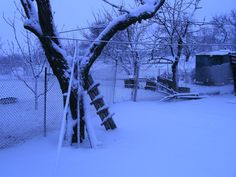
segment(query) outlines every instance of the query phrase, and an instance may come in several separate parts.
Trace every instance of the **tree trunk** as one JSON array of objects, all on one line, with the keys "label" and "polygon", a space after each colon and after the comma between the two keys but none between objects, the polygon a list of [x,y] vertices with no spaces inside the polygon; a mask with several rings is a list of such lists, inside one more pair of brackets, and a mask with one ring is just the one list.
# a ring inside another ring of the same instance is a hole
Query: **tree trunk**
[{"label": "tree trunk", "polygon": [[[68,143],[69,144],[74,144],[78,143],[78,134],[77,136],[78,130],[77,113],[78,97],[77,98],[78,91],[74,88],[72,88],[70,96],[69,107],[67,111],[67,115],[66,120],[67,124],[66,125],[66,132],[65,139]],[[66,100],[67,96],[67,94],[64,94],[63,98],[64,106],[65,107]]]},{"label": "tree trunk", "polygon": [[178,79],[177,81],[178,67],[179,61],[182,54],[183,46],[183,42],[181,38],[178,40],[177,55],[175,56],[175,60],[173,64],[172,65],[172,77],[173,85],[173,89],[177,91],[178,87]]},{"label": "tree trunk", "polygon": [[84,115],[85,117],[85,112],[84,105],[85,107],[84,102],[83,95],[80,96],[79,105],[79,109],[80,113],[79,116],[80,114],[79,123],[80,123],[79,126],[80,139],[80,143],[82,143],[85,138],[85,122]]},{"label": "tree trunk", "polygon": [[178,86],[177,81],[177,76],[178,62],[180,61],[176,60],[175,61],[172,65],[172,81],[173,83],[172,88],[173,90],[177,90]]}]

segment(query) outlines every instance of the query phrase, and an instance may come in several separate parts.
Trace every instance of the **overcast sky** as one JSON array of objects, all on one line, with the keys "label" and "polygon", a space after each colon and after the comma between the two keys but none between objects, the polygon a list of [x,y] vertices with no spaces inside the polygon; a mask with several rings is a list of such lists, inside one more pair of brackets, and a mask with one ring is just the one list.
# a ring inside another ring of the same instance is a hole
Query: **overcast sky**
[{"label": "overcast sky", "polygon": [[[87,26],[88,22],[93,19],[93,12],[97,12],[103,8],[107,8],[107,6],[100,0],[51,0],[53,9],[55,13],[55,20],[58,31],[63,30],[71,29],[77,27],[82,27]],[[236,0],[202,0],[201,4],[202,8],[198,13],[198,17],[201,21],[205,16],[208,21],[213,15],[220,14],[226,13],[233,9],[236,9]],[[4,14],[6,17],[13,18],[15,9],[14,1],[19,4],[19,0],[0,0],[0,15]],[[4,43],[8,40],[13,40],[12,32],[8,25],[4,21],[0,16],[0,37],[2,42]],[[19,23],[18,28],[23,28]],[[110,0],[113,1],[118,2],[121,0]],[[134,1],[132,0],[126,0],[125,2]]]}]

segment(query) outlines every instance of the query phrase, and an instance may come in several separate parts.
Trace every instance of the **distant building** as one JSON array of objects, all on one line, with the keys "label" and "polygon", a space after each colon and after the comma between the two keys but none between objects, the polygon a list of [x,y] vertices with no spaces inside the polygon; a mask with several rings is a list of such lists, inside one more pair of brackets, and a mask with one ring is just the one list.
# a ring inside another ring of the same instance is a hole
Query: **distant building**
[{"label": "distant building", "polygon": [[200,53],[196,55],[196,83],[207,85],[224,85],[229,83],[232,82],[233,78],[232,74],[231,57],[232,55],[236,55],[236,51],[222,50],[218,51],[217,51],[205,53]]}]

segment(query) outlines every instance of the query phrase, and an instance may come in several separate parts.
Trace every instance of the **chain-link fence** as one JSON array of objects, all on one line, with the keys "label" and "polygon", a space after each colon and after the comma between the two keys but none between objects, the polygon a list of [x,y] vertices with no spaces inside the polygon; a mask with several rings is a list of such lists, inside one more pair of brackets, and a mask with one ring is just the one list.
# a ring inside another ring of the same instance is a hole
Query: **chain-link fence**
[{"label": "chain-link fence", "polygon": [[[8,147],[24,141],[35,136],[44,136],[45,130],[49,133],[54,130],[59,130],[63,112],[63,102],[61,92],[56,78],[52,75],[48,75],[47,84],[48,90],[46,93],[46,103],[44,94],[45,88],[45,80],[44,76],[37,79],[37,84],[35,83],[35,78],[26,78],[20,79],[13,76],[1,76],[0,81],[0,149]],[[119,62],[105,62],[100,60],[95,63],[91,70],[91,73],[95,81],[100,83],[99,89],[104,97],[106,104],[109,105],[120,102],[129,101],[133,101],[135,86],[133,77],[130,77]],[[139,70],[139,74],[137,88],[137,101],[141,101],[160,100],[167,96],[165,87],[163,91],[161,84],[165,85],[168,92],[168,77],[171,72],[171,65],[167,64],[141,64]],[[194,57],[192,61],[179,63],[178,76],[178,86],[186,93],[198,93],[201,95],[232,94],[234,91],[232,76],[229,74],[225,80],[228,82],[211,84],[207,83],[196,83],[196,62]],[[210,74],[206,72],[205,77],[208,75],[212,77],[220,77],[219,72],[221,76],[225,69],[228,75],[229,66],[221,65],[217,65],[215,69],[218,73],[216,76]],[[37,95],[39,96],[36,104],[35,93],[28,87],[31,86],[35,90],[36,84],[37,86]],[[95,111],[89,115],[96,116]],[[185,98],[194,98],[188,96]],[[159,78],[164,78],[164,81]]]},{"label": "chain-link fence", "polygon": [[58,129],[63,109],[63,104],[60,89],[56,80],[54,76],[49,76],[47,80],[48,90],[46,93],[47,95],[46,110],[45,109],[45,81],[44,77],[37,78],[37,80],[34,78],[29,78],[22,76],[19,80],[19,77],[11,76],[1,76],[0,81],[0,149],[4,148],[23,142],[27,139],[36,136],[43,136],[45,131],[49,132],[53,130]]},{"label": "chain-link fence", "polygon": [[[177,93],[186,94],[186,99],[188,94],[193,95],[197,95],[202,96],[207,95],[230,94],[234,93],[233,79],[232,70],[230,62],[228,62],[218,65],[213,64],[204,68],[205,72],[200,79],[209,82],[198,82],[196,76],[197,76],[196,69],[196,58],[194,57],[187,62],[183,60],[179,64],[177,75],[177,82],[178,90],[172,92],[172,86],[171,77],[172,75],[171,64],[154,64],[144,63],[139,66],[139,71],[137,91],[137,96],[136,100],[140,101],[161,100],[170,94]],[[95,81],[101,83],[101,89],[103,94],[105,94],[105,98],[108,104],[126,101],[130,101],[134,100],[135,86],[135,80],[134,76],[130,76],[125,71],[122,65],[118,62],[113,62],[105,63],[102,61],[97,61],[92,69],[92,73],[95,79]],[[198,73],[203,71],[199,70]],[[216,72],[211,72],[214,70]],[[193,96],[190,98],[194,98]]]},{"label": "chain-link fence", "polygon": [[[133,97],[133,94],[134,90],[132,84],[127,86],[126,82],[131,79],[132,80],[131,76],[127,73],[119,63],[114,61],[114,62],[105,63],[102,61],[97,61],[91,70],[91,74],[93,75],[95,82],[99,82],[101,84],[100,88],[101,92],[104,96],[105,100],[107,104],[111,104],[126,101],[131,101]],[[147,65],[142,66],[144,67],[140,67],[140,72],[139,76],[140,80],[138,88],[137,100],[139,101],[146,100],[157,100],[161,98],[159,94],[157,94],[154,92],[149,90],[145,90],[146,80],[145,81],[146,77],[148,79],[156,76],[159,72],[157,66],[154,65],[151,67]]]}]

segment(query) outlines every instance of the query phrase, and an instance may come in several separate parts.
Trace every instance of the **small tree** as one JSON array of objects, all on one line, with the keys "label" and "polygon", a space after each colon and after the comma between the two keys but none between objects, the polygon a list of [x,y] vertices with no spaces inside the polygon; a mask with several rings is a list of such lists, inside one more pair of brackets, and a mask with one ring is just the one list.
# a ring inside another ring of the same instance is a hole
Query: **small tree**
[{"label": "small tree", "polygon": [[[45,56],[41,47],[38,43],[28,31],[26,30],[23,32],[24,36],[24,41],[26,42],[26,46],[19,41],[16,27],[15,22],[15,17],[13,20],[7,19],[4,18],[5,22],[12,28],[15,40],[15,43],[12,42],[9,46],[9,51],[11,52],[8,56],[11,60],[11,56],[14,56],[15,53],[19,53],[21,56],[23,60],[25,67],[24,67],[27,74],[26,75],[33,79],[33,85],[29,84],[27,80],[21,75],[19,75],[13,68],[13,73],[18,79],[24,83],[29,90],[33,93],[34,97],[35,110],[38,110],[38,101],[39,97],[43,95],[43,92],[39,94],[38,86],[39,78],[42,73],[45,66],[46,60]],[[13,47],[16,42],[17,47]]]}]

